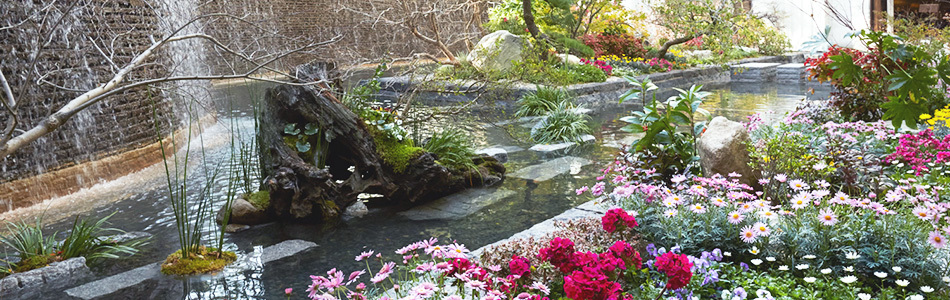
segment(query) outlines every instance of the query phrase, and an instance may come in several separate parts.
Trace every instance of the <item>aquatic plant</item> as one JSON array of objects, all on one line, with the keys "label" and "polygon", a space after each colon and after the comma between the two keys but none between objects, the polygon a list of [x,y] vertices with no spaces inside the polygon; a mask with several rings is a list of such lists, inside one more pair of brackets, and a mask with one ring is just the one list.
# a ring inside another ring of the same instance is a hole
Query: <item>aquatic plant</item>
[{"label": "aquatic plant", "polygon": [[426,151],[436,155],[438,163],[455,170],[469,170],[477,168],[472,159],[475,154],[472,147],[472,143],[468,136],[464,131],[452,128],[440,131],[433,134],[423,147]]},{"label": "aquatic plant", "polygon": [[532,129],[531,134],[531,138],[536,142],[546,144],[560,142],[576,142],[580,143],[582,135],[592,132],[588,125],[589,116],[585,114],[579,113],[573,109],[565,105],[561,105],[554,111],[550,113],[542,119],[537,127]]},{"label": "aquatic plant", "polygon": [[537,116],[542,116],[554,111],[563,106],[573,106],[573,99],[566,91],[562,89],[544,86],[538,86],[537,90],[526,94],[516,102],[518,109],[514,115],[518,117]]},{"label": "aquatic plant", "polygon": [[7,230],[10,234],[0,236],[0,242],[18,252],[20,259],[24,261],[33,256],[47,256],[55,251],[56,246],[55,235],[45,236],[42,230],[42,226],[41,219],[37,218],[34,223],[29,223],[25,221],[7,223]]},{"label": "aquatic plant", "polygon": [[64,259],[75,257],[83,257],[89,260],[93,260],[106,258],[110,259],[119,258],[119,254],[129,255],[133,255],[138,252],[138,248],[144,245],[145,241],[128,241],[121,243],[116,243],[110,240],[104,239],[104,236],[111,234],[122,234],[124,231],[114,228],[105,227],[109,220],[115,213],[113,213],[94,222],[90,222],[84,219],[76,218],[69,233],[66,238],[58,247],[59,254]]}]

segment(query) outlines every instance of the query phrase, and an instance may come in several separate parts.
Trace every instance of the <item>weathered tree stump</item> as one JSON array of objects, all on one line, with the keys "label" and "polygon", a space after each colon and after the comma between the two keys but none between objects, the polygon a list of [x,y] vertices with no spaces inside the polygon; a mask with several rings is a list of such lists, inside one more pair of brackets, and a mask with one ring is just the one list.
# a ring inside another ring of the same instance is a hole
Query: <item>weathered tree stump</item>
[{"label": "weathered tree stump", "polygon": [[[357,201],[357,196],[362,193],[382,194],[385,204],[418,204],[475,186],[490,185],[500,182],[505,171],[504,166],[492,157],[473,157],[478,168],[467,172],[453,171],[436,163],[433,153],[425,153],[411,160],[405,170],[398,172],[385,162],[377,151],[373,136],[362,120],[339,101],[330,91],[330,84],[321,84],[306,86],[280,85],[267,90],[263,104],[258,136],[264,180],[261,187],[271,192],[268,212],[279,220],[323,222],[337,219],[345,208]],[[311,162],[305,161],[296,149],[284,142],[284,127],[290,123],[303,124],[314,123],[333,137],[329,142],[325,168],[318,168]],[[319,63],[298,67],[297,76],[309,80],[330,82],[326,64]]]}]

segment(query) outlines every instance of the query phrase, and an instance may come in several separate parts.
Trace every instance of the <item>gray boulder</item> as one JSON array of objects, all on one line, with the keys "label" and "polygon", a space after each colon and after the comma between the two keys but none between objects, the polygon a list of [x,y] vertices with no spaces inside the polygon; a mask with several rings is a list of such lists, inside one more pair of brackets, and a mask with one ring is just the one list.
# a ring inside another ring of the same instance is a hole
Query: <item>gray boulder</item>
[{"label": "gray boulder", "polygon": [[59,289],[78,283],[93,275],[85,263],[85,258],[81,257],[76,257],[62,261],[52,263],[48,266],[20,273],[15,273],[0,280],[0,299],[32,299],[43,298]]},{"label": "gray boulder", "polygon": [[696,148],[700,158],[700,163],[707,177],[717,173],[725,176],[734,172],[742,175],[740,182],[753,186],[757,183],[758,174],[749,166],[750,158],[746,144],[749,140],[748,132],[741,123],[732,121],[720,116],[715,118],[708,124],[705,132],[697,141]]},{"label": "gray boulder", "polygon": [[342,218],[344,220],[350,220],[356,218],[361,218],[368,214],[369,210],[363,201],[356,201],[346,208],[343,213]]},{"label": "gray boulder", "polygon": [[[248,201],[242,198],[239,198],[234,200],[231,206],[231,215],[229,221],[230,224],[256,225],[268,222],[270,219],[265,210],[256,207]],[[223,207],[219,211],[216,219],[219,224],[223,221],[224,213]]]},{"label": "gray boulder", "polygon": [[508,161],[508,152],[506,149],[495,147],[490,148],[486,148],[477,150],[476,149],[475,154],[491,156],[501,163],[504,163]]},{"label": "gray boulder", "polygon": [[468,59],[475,68],[482,72],[504,72],[509,70],[512,66],[512,62],[520,60],[526,44],[524,39],[505,30],[499,30],[483,37],[469,54]]}]

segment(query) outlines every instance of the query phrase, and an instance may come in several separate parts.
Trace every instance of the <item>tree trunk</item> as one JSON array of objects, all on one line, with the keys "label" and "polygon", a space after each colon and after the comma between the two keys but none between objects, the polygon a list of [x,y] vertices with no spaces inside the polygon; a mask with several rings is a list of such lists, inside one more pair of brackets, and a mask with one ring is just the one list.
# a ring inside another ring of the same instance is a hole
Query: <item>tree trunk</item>
[{"label": "tree trunk", "polygon": [[701,34],[697,35],[682,37],[668,41],[662,45],[660,49],[657,52],[656,58],[664,58],[669,48],[675,45],[681,44],[689,41],[693,39],[698,36],[701,36]]},{"label": "tree trunk", "polygon": [[523,17],[527,28],[530,34],[536,39],[540,39],[540,32],[535,22],[535,19],[533,15],[532,8],[532,0],[522,0],[523,12]]},{"label": "tree trunk", "polygon": [[[490,185],[500,182],[505,171],[503,165],[489,157],[474,158],[479,169],[463,172],[453,171],[436,163],[433,153],[424,153],[411,160],[403,172],[397,172],[381,158],[372,134],[361,119],[333,96],[329,84],[319,84],[315,86],[280,85],[267,90],[261,116],[259,139],[263,180],[262,189],[270,191],[270,205],[267,210],[281,220],[323,222],[335,220],[345,208],[357,201],[357,196],[362,193],[380,194],[384,196],[381,204],[417,204],[453,193],[472,186]],[[298,124],[298,129],[309,123],[316,124],[330,136],[325,168],[318,168],[311,162],[305,161],[295,147],[285,142],[284,126],[293,123]],[[330,80],[326,63],[298,67],[297,78],[314,81]]]}]

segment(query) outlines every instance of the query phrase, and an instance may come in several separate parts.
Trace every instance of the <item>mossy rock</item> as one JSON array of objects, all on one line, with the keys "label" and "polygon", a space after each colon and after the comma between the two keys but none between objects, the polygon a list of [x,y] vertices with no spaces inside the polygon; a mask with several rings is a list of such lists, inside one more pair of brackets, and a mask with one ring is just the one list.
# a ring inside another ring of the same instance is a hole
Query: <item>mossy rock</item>
[{"label": "mossy rock", "polygon": [[393,168],[396,173],[401,173],[405,171],[411,161],[425,153],[424,149],[419,147],[415,147],[387,136],[383,133],[378,132],[375,128],[369,128],[373,136],[377,152],[386,164]]},{"label": "mossy rock", "polygon": [[221,252],[214,248],[201,246],[198,251],[200,254],[196,255],[192,254],[187,258],[182,258],[181,249],[169,255],[161,267],[161,273],[168,275],[182,275],[180,276],[211,273],[222,270],[226,266],[236,260],[236,253],[229,251],[225,251]]},{"label": "mossy rock", "polygon": [[244,197],[246,200],[257,208],[262,210],[266,210],[270,204],[270,193],[265,190],[263,191],[259,191],[249,194],[245,194]]},{"label": "mossy rock", "polygon": [[41,268],[47,266],[52,263],[63,260],[60,256],[52,255],[37,255],[28,257],[15,264],[11,267],[12,272],[19,273]]}]

